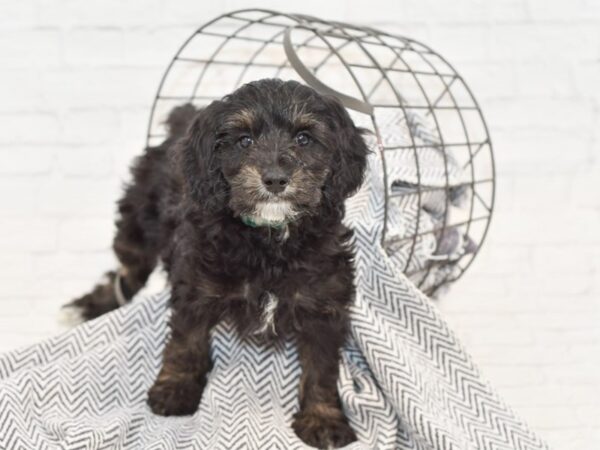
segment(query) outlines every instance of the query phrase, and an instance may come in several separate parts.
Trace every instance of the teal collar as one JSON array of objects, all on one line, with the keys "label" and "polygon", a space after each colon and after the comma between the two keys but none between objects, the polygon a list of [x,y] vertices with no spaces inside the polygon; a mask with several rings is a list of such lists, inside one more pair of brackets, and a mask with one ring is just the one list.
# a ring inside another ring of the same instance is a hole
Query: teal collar
[{"label": "teal collar", "polygon": [[287,225],[288,221],[268,221],[258,220],[251,216],[243,215],[239,217],[243,223],[248,226],[254,228],[263,227],[267,227],[279,230],[283,229]]}]

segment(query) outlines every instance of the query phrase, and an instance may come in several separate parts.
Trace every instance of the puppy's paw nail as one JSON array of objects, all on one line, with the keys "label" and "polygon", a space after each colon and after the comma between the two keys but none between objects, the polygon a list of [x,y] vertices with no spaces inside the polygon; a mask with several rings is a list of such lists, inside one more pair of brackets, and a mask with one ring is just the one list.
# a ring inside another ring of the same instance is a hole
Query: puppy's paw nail
[{"label": "puppy's paw nail", "polygon": [[60,310],[57,319],[59,324],[64,327],[72,328],[86,321],[83,315],[83,310],[80,306],[72,305],[64,305]]}]

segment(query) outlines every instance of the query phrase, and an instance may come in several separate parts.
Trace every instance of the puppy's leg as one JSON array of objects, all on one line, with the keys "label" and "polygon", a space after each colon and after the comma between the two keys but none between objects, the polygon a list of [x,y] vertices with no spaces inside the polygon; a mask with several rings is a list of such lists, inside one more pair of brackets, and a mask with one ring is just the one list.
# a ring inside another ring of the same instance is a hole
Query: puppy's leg
[{"label": "puppy's leg", "polygon": [[192,319],[190,312],[185,310],[178,311],[174,309],[170,323],[172,335],[163,353],[163,365],[153,385],[148,392],[148,403],[152,411],[156,414],[167,416],[176,415],[191,415],[197,410],[207,379],[207,375],[211,368],[210,353],[210,330],[216,321],[208,315],[196,320]]},{"label": "puppy's leg", "polygon": [[141,156],[133,166],[132,171],[134,179],[132,184],[128,186],[123,196],[118,203],[119,217],[116,223],[117,231],[113,243],[113,250],[120,263],[120,269],[108,273],[105,280],[100,283],[89,293],[62,307],[63,318],[71,319],[71,325],[92,319],[117,308],[133,297],[145,284],[156,265],[160,254],[168,237],[163,225],[163,199],[166,182],[162,181],[165,176],[161,171],[166,161],[165,153],[157,148]]},{"label": "puppy's leg", "polygon": [[106,273],[103,280],[95,286],[91,292],[70,302],[62,307],[60,311],[59,321],[64,325],[69,326],[74,326],[97,317],[118,307],[120,304],[117,298],[116,289],[119,289],[117,273],[113,271]]},{"label": "puppy's leg", "polygon": [[[144,231],[133,222],[135,218],[130,215],[123,215],[118,224],[118,229],[113,246],[115,253],[121,264],[121,268],[117,272],[113,271],[107,273],[104,280],[95,286],[92,291],[76,299],[64,306],[61,311],[63,324],[72,325],[96,318],[121,306],[130,300],[145,284],[157,263],[158,257],[158,251],[155,246],[147,243],[138,236],[143,236]],[[137,233],[131,233],[135,226]]]},{"label": "puppy's leg", "polygon": [[294,417],[293,428],[297,435],[306,443],[314,447],[320,448],[339,447],[344,446],[356,440],[356,436],[348,424],[341,408],[341,404],[337,390],[337,382],[339,373],[340,349],[345,339],[345,333],[323,321],[304,328],[298,337],[298,347],[302,369],[302,375],[300,385],[300,410]]}]

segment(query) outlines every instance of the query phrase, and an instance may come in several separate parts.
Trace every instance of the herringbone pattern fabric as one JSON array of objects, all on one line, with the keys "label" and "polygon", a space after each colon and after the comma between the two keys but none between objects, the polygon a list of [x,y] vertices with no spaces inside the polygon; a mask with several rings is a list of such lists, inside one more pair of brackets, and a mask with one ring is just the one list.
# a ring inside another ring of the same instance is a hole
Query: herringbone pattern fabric
[{"label": "herringbone pattern fabric", "polygon": [[[306,449],[290,428],[292,415],[297,409],[297,392],[300,369],[293,341],[267,347],[254,340],[241,341],[229,324],[223,323],[212,333],[213,370],[199,410],[194,416],[178,418],[155,417],[145,404],[146,392],[159,369],[161,352],[167,335],[168,291],[156,297],[138,299],[128,306],[38,345],[0,356],[0,449],[20,450],[129,448],[134,449]],[[346,412],[361,442],[347,448],[390,449],[433,449],[526,450],[547,448],[506,406],[484,380],[430,301],[396,270],[378,244],[378,235],[372,228],[356,225],[358,298],[352,312],[353,336],[344,351],[339,388]]]}]

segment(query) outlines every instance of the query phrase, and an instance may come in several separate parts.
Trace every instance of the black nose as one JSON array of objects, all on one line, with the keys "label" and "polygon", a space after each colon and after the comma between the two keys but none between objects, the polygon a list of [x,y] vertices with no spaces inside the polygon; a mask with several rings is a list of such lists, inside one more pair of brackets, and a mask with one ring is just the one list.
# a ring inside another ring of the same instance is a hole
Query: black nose
[{"label": "black nose", "polygon": [[289,183],[289,179],[284,172],[279,169],[272,169],[266,171],[262,177],[263,184],[264,184],[267,190],[273,193],[279,193],[283,191]]}]

